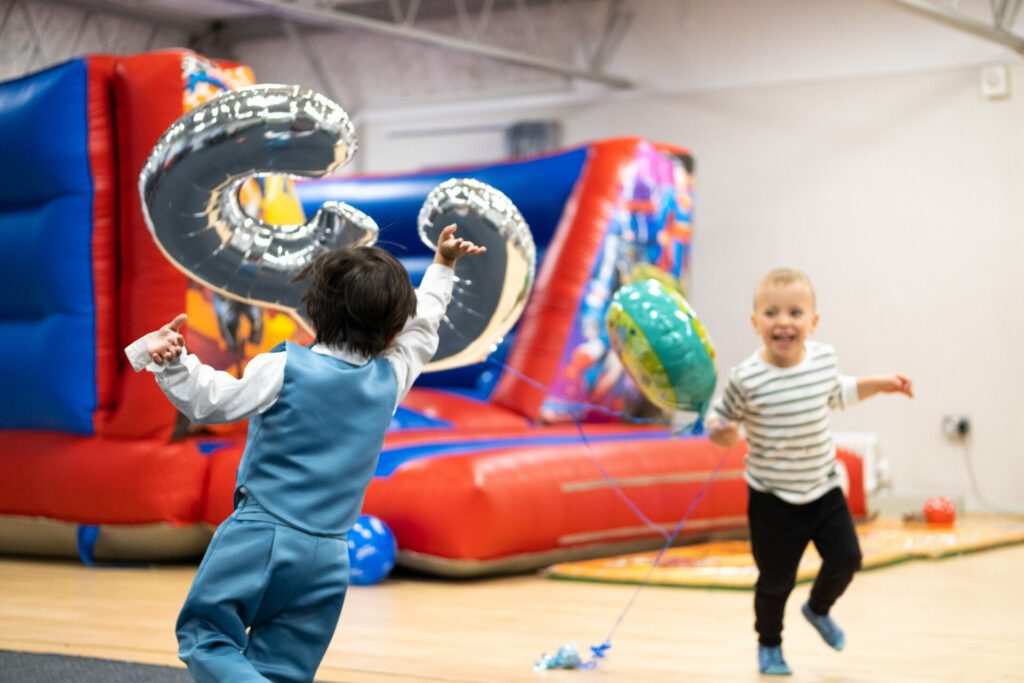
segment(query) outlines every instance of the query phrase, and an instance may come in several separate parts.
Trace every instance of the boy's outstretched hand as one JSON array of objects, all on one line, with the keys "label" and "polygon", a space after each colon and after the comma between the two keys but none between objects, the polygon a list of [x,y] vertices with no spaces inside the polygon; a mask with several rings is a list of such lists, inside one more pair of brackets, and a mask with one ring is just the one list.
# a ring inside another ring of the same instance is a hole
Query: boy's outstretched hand
[{"label": "boy's outstretched hand", "polygon": [[895,373],[891,375],[883,377],[884,386],[880,390],[885,393],[901,393],[913,399],[913,392],[911,379],[905,375],[899,373]]},{"label": "boy's outstretched hand", "polygon": [[433,262],[453,268],[458,259],[466,255],[480,254],[486,252],[486,247],[479,246],[470,241],[454,237],[457,226],[453,223],[445,227],[441,232],[438,239],[438,247]]},{"label": "boy's outstretched hand", "polygon": [[169,323],[146,337],[146,351],[150,359],[160,366],[179,356],[184,348],[184,339],[179,330],[188,317],[184,313],[178,315]]},{"label": "boy's outstretched hand", "polygon": [[857,382],[858,396],[862,400],[878,393],[901,393],[913,399],[913,391],[911,379],[902,373],[892,373],[894,374],[859,378]]}]

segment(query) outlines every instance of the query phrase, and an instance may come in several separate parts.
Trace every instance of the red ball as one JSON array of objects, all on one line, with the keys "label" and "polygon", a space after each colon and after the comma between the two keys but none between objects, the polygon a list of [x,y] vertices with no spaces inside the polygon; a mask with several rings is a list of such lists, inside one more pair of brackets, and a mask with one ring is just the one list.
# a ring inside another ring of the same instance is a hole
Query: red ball
[{"label": "red ball", "polygon": [[928,524],[940,526],[951,526],[954,524],[956,515],[956,506],[949,498],[942,496],[938,496],[927,499],[923,509],[924,516]]}]

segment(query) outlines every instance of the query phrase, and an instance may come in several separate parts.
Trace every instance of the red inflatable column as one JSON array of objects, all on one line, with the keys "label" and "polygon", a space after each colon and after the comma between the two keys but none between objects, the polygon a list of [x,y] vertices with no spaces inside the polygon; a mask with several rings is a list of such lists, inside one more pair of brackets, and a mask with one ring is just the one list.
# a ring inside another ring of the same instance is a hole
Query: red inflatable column
[{"label": "red inflatable column", "polygon": [[93,215],[92,252],[94,309],[95,313],[96,375],[95,381],[97,406],[93,416],[94,430],[99,431],[103,422],[115,404],[119,349],[116,331],[117,299],[117,195],[116,148],[113,130],[114,125],[113,98],[111,83],[115,62],[113,57],[99,55],[88,57],[87,109],[88,113],[88,154],[93,187],[92,211]]},{"label": "red inflatable column", "polygon": [[[634,157],[640,138],[625,138],[593,144],[589,151],[589,158],[563,214],[536,281],[529,305],[521,321],[516,343],[506,363],[516,371],[547,388],[553,383],[583,296],[621,190],[621,171]],[[491,397],[494,403],[513,410],[532,420],[537,420],[547,392],[512,373],[505,372]]]},{"label": "red inflatable column", "polygon": [[[114,85],[119,157],[120,211],[119,252],[120,279],[118,335],[122,346],[163,325],[185,309],[187,282],[185,276],[174,268],[157,248],[144,222],[137,186],[140,173],[145,161],[161,135],[183,112],[183,50],[138,55],[120,60],[116,67]],[[103,434],[132,438],[170,434],[175,420],[175,411],[148,373],[134,373],[121,354],[117,406],[101,430]]]}]

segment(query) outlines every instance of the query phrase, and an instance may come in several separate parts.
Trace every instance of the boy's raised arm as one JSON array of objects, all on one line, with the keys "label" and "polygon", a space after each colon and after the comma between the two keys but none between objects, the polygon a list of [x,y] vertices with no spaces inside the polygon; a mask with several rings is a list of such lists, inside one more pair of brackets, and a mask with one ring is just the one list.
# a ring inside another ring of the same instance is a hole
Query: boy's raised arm
[{"label": "boy's raised arm", "polygon": [[417,291],[417,310],[415,316],[411,318],[385,353],[392,361],[398,383],[398,401],[403,400],[420,372],[437,350],[437,330],[451,298],[455,263],[464,256],[483,253],[487,250],[470,241],[454,237],[457,225],[451,224],[443,229],[438,239],[438,246],[432,265],[427,271]]},{"label": "boy's raised arm", "polygon": [[136,372],[146,369],[153,373],[160,388],[175,407],[193,422],[208,424],[226,423],[248,418],[269,408],[276,400],[282,387],[285,353],[261,354],[250,360],[241,379],[201,363],[197,357],[187,352],[180,329],[186,320],[186,314],[180,314],[169,323],[137,340],[124,350]]}]

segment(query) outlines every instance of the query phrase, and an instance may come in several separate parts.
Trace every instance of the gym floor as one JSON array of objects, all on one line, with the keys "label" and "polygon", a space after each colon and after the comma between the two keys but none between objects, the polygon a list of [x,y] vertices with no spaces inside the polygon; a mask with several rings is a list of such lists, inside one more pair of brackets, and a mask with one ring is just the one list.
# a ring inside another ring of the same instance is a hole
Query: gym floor
[{"label": "gym floor", "polygon": [[[458,582],[432,579],[399,571],[379,585],[351,588],[337,632],[316,680],[373,683],[568,681],[625,681],[639,683],[690,681],[763,681],[756,668],[751,592],[648,587],[550,580],[536,574]],[[832,614],[847,632],[848,646],[841,654],[828,648],[798,613],[810,585],[799,584],[788,605],[784,649],[796,681],[855,683],[871,681],[1024,681],[1024,632],[1020,627],[1020,610],[1024,602],[1024,544],[935,561],[913,561],[860,573]],[[77,655],[178,666],[173,624],[195,570],[194,564],[148,568],[87,568],[75,562],[0,558],[0,649]],[[584,651],[605,639],[635,593],[637,598],[614,633],[608,657],[596,670],[534,672],[531,668],[540,655],[573,641]]]}]

